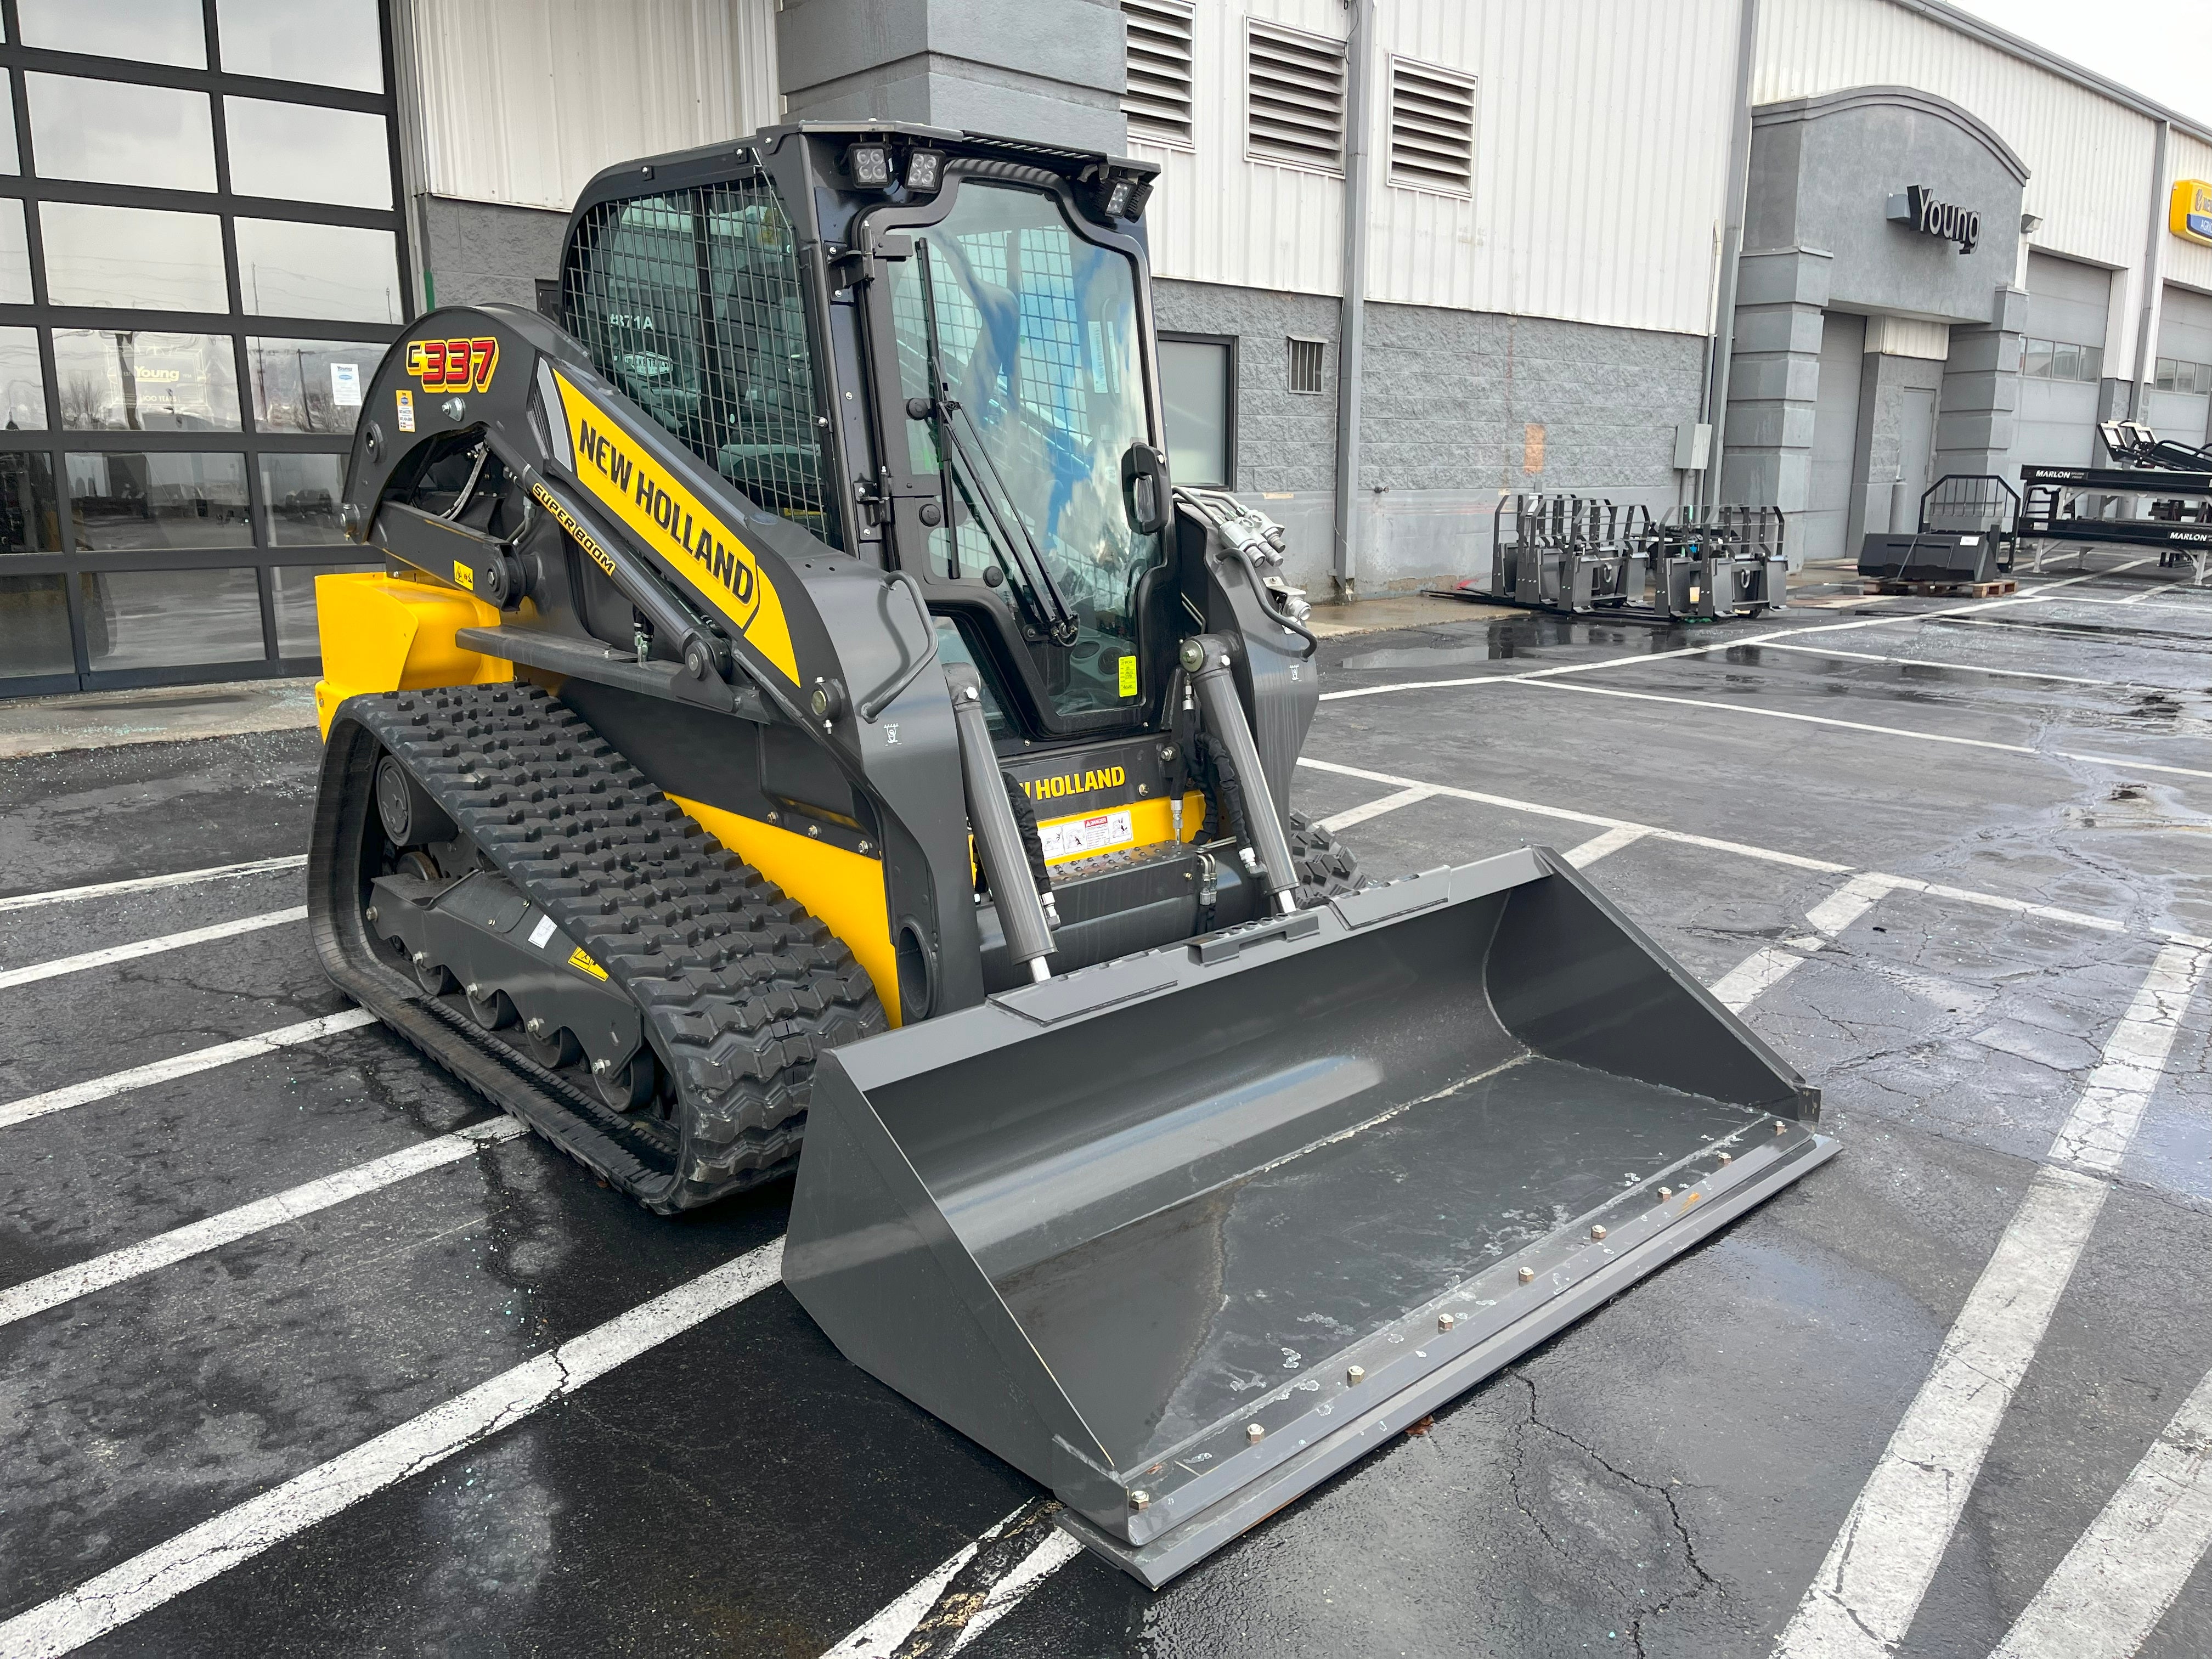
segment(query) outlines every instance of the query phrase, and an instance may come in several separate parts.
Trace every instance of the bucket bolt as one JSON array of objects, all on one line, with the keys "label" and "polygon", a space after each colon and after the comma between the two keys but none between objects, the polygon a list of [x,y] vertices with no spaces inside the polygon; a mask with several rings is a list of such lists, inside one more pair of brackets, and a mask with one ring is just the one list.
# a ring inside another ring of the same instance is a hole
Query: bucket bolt
[{"label": "bucket bolt", "polygon": [[1662,1186],[1658,1189],[1659,1194],[1662,1200],[1670,1200],[1674,1195],[1674,1190],[1671,1187]]},{"label": "bucket bolt", "polygon": [[1532,1282],[1535,1275],[1533,1267],[1523,1266],[1517,1271],[1520,1282],[1525,1284]]},{"label": "bucket bolt", "polygon": [[1723,1164],[1728,1164],[1732,1163],[1732,1153],[1726,1152],[1722,1152],[1719,1155],[1719,1162]]},{"label": "bucket bolt", "polygon": [[1607,1229],[1601,1224],[1593,1225],[1590,1231],[1590,1237],[1595,1241],[1602,1241],[1607,1235]]},{"label": "bucket bolt", "polygon": [[1353,1365],[1348,1368],[1346,1375],[1347,1384],[1356,1385],[1364,1381],[1366,1374],[1364,1366]]},{"label": "bucket bolt", "polygon": [[1245,1431],[1246,1437],[1249,1442],[1256,1443],[1262,1439],[1266,1431],[1262,1425],[1255,1423],[1247,1425]]},{"label": "bucket bolt", "polygon": [[526,1022],[526,1030],[532,1036],[543,1037],[546,1030],[546,1020],[542,1017],[533,1017]]},{"label": "bucket bolt", "polygon": [[1151,1501],[1149,1493],[1142,1490],[1133,1490],[1128,1494],[1128,1505],[1133,1511],[1141,1512],[1147,1509]]},{"label": "bucket bolt", "polygon": [[593,1060],[591,1068],[592,1074],[596,1077],[604,1076],[612,1069],[611,1062],[604,1058]]},{"label": "bucket bolt", "polygon": [[1774,1123],[1774,1133],[1778,1136],[1787,1133],[1787,1124],[1784,1120],[1777,1119]]}]

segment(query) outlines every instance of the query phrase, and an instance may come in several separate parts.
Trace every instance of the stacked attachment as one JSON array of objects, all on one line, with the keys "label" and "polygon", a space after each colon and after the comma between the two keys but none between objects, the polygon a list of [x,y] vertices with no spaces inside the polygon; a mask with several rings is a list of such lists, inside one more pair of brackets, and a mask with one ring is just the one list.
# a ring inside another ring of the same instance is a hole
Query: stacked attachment
[{"label": "stacked attachment", "polygon": [[2012,571],[2021,496],[2001,476],[1946,474],[1921,495],[1917,528],[1910,532],[1868,533],[1862,544],[1857,569],[1869,592],[1970,592],[1977,593],[2012,592],[2014,585],[2002,579]]},{"label": "stacked attachment", "polygon": [[2070,546],[2082,562],[2093,546],[2154,550],[2160,568],[2190,568],[2197,584],[2212,580],[2212,447],[2159,439],[2150,428],[2136,422],[2103,422],[2098,427],[2112,465],[2101,467],[2024,466],[2021,474],[2026,497],[2018,523],[2018,538],[2028,546],[2037,571],[2052,551]]},{"label": "stacked attachment", "polygon": [[1459,582],[1455,594],[1469,600],[1501,602],[1577,615],[1639,616],[1670,621],[1713,620],[1783,608],[1786,575],[1784,517],[1778,509],[1729,505],[1680,508],[1657,523],[1646,507],[1557,494],[1516,494],[1502,499],[1494,521],[1493,560],[1489,573]]}]

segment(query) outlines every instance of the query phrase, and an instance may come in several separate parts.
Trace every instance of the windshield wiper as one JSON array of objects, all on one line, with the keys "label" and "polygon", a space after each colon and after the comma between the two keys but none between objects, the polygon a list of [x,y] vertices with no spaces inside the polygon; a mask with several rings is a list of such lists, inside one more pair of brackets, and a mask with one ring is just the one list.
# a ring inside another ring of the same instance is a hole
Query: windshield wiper
[{"label": "windshield wiper", "polygon": [[[1014,566],[1023,580],[1017,589],[1037,626],[1061,647],[1073,645],[1079,633],[1078,619],[1054,579],[1046,561],[964,406],[950,396],[951,386],[944,374],[929,244],[917,238],[915,256],[920,263],[930,400],[942,465],[947,447],[967,473],[970,488],[961,490],[963,497],[981,508],[1007,562]],[[975,447],[972,453],[958,428],[964,422]],[[1005,508],[992,495],[994,488],[1005,500]]]}]

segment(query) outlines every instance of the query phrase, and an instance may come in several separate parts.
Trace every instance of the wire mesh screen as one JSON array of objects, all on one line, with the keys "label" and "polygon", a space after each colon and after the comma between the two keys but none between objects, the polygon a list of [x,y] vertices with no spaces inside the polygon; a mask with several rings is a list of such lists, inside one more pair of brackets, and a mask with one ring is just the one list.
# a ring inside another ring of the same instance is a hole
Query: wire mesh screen
[{"label": "wire mesh screen", "polygon": [[797,251],[790,224],[770,186],[755,179],[603,204],[591,211],[572,243],[563,276],[563,325],[586,347],[595,367],[661,426],[757,503],[842,546],[823,477],[822,419],[806,330]]}]

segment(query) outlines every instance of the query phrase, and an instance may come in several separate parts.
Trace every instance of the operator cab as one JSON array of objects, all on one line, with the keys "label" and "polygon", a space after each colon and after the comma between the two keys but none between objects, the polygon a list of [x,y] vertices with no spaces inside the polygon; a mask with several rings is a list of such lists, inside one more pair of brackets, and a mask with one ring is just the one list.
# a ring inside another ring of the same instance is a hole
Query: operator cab
[{"label": "operator cab", "polygon": [[603,173],[580,202],[564,261],[561,322],[632,401],[757,504],[805,528],[831,549],[915,577],[938,622],[941,654],[979,667],[995,738],[1016,746],[1104,737],[1158,726],[1180,633],[1171,498],[1153,352],[1141,217],[1155,170],[1149,164],[915,127],[803,125],[771,130],[741,145],[672,156]]}]

